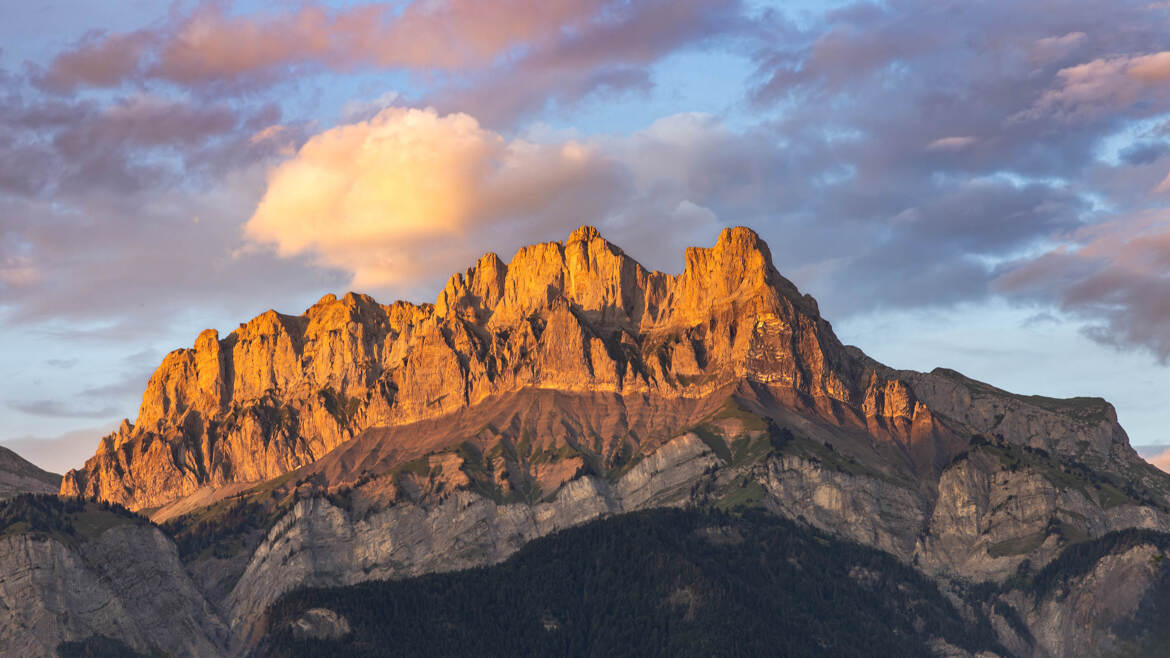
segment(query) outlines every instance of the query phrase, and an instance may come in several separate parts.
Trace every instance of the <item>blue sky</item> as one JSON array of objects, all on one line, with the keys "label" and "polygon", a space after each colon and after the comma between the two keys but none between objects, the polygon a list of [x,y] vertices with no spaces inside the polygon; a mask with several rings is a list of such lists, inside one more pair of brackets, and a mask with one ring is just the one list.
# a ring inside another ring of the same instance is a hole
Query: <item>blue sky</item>
[{"label": "blue sky", "polygon": [[160,357],[210,326],[225,332],[269,307],[296,314],[326,293],[357,289],[383,299],[432,300],[445,278],[491,249],[506,257],[527,242],[562,238],[581,223],[591,223],[650,267],[678,272],[685,245],[713,243],[721,226],[748,224],[769,241],[779,270],[816,297],[841,337],[895,368],[951,367],[1009,390],[1059,396],[1100,395],[1114,402],[1134,444],[1169,443],[1170,258],[1170,4],[1152,2],[1006,2],[767,3],[706,0],[637,3],[591,0],[536,4],[507,0],[371,3],[123,2],[4,3],[0,32],[0,326],[5,377],[0,383],[0,440],[56,471],[81,464],[112,425],[136,414],[139,395]]}]

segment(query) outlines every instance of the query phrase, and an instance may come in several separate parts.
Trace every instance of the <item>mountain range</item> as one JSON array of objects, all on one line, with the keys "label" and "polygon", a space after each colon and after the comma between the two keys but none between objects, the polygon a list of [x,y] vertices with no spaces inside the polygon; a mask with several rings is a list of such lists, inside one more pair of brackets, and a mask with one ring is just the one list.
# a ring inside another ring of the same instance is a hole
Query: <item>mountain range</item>
[{"label": "mountain range", "polygon": [[[490,253],[450,279],[433,304],[380,303],[365,295],[326,296],[299,316],[267,311],[222,337],[213,329],[165,357],[147,385],[137,417],[100,440],[94,457],[59,481],[61,498],[18,497],[0,509],[0,651],[24,656],[99,647],[180,655],[367,653],[399,620],[370,620],[353,597],[417,598],[460,629],[487,628],[479,610],[503,604],[491,594],[563,562],[566,533],[584,533],[575,558],[585,565],[621,558],[606,537],[625,537],[630,555],[664,563],[659,579],[635,590],[619,586],[626,571],[566,568],[579,581],[611,583],[602,596],[629,601],[650,628],[677,628],[713,643],[688,645],[698,654],[737,652],[727,618],[760,629],[795,605],[766,587],[802,588],[823,580],[842,601],[875,601],[901,590],[907,599],[898,609],[860,605],[856,621],[877,624],[874,609],[892,621],[882,645],[925,655],[1035,656],[1156,655],[1169,638],[1156,619],[1170,612],[1170,477],[1137,456],[1109,403],[1099,398],[1060,399],[1014,394],[941,367],[928,373],[891,369],[838,340],[816,303],[777,271],[767,245],[749,228],[724,229],[713,248],[689,248],[681,275],[649,271],[586,225],[564,240],[524,247],[507,263]],[[562,599],[530,596],[520,587],[515,618],[529,624],[471,652],[596,651],[623,636],[597,630],[614,622],[590,607],[563,611]],[[794,565],[728,589],[726,561]],[[819,626],[806,640],[863,651],[841,619],[839,636]],[[457,608],[435,593],[457,590],[481,605]],[[622,524],[632,513],[659,530],[638,534]],[[815,558],[818,550],[843,557],[836,566]]]}]

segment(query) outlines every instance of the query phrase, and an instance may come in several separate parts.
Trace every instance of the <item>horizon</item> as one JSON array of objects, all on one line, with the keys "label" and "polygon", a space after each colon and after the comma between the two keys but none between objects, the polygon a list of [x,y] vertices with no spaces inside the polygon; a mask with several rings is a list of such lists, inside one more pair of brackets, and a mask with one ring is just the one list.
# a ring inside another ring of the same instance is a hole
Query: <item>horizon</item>
[{"label": "horizon", "polygon": [[168,8],[127,0],[99,7],[69,2],[7,9],[0,63],[0,333],[6,346],[0,442],[39,465],[82,464],[123,417],[134,419],[147,380],[166,352],[191,345],[203,328],[231,329],[269,307],[297,314],[324,295],[356,290],[380,300],[433,301],[448,278],[486,252],[509,253],[589,224],[649,269],[680,271],[685,246],[710,246],[725,226],[748,225],[769,244],[778,271],[817,300],[839,338],[893,368],[926,371],[943,366],[1009,391],[1055,397],[1102,396],[1116,407],[1133,446],[1170,446],[1170,411],[1159,393],[1170,379],[1170,36],[1170,6],[1146,2],[946,5],[936,3],[574,2],[534,11],[504,1],[474,4],[308,2],[276,9],[259,2],[177,2]]}]

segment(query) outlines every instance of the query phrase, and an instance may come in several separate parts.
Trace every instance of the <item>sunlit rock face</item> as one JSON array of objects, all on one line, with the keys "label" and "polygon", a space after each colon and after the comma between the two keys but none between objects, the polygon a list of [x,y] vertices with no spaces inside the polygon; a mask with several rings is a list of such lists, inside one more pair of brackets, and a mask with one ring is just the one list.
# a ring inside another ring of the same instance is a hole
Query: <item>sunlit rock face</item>
[{"label": "sunlit rock face", "polygon": [[222,338],[212,329],[201,333],[193,348],[169,353],[150,380],[136,420],[103,439],[95,456],[63,479],[62,493],[95,496],[139,509],[162,505],[207,485],[266,480],[311,462],[366,429],[439,417],[495,397],[530,388],[601,392],[668,398],[698,398],[739,380],[779,386],[825,415],[873,427],[879,433],[914,443],[924,459],[935,460],[940,432],[904,385],[889,380],[884,369],[849,356],[818,312],[816,303],[775,271],[767,245],[749,228],[726,229],[712,248],[688,248],[685,269],[679,276],[648,271],[590,227],[581,227],[566,240],[523,247],[507,265],[492,253],[449,281],[434,304],[380,304],[363,295],[327,296],[298,317],[267,311]]}]

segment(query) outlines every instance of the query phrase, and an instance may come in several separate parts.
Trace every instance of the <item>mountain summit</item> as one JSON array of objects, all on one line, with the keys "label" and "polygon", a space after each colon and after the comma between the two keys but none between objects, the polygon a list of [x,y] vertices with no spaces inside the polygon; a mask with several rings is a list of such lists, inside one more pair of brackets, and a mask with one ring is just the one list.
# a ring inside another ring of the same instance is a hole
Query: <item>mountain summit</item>
[{"label": "mountain summit", "polygon": [[170,352],[150,380],[137,418],[103,440],[94,458],[65,476],[62,493],[95,496],[137,508],[157,507],[207,486],[269,479],[312,462],[367,428],[399,425],[441,416],[525,389],[602,392],[670,399],[697,399],[737,381],[767,384],[791,401],[801,399],[828,415],[842,414],[904,439],[934,441],[940,435],[932,419],[894,382],[888,382],[872,367],[848,355],[817,311],[816,302],[775,271],[767,245],[749,228],[724,229],[714,247],[687,249],[685,270],[677,276],[647,270],[589,226],[582,226],[565,241],[524,246],[506,266],[495,254],[486,254],[469,270],[452,276],[433,305],[398,302],[386,307],[363,295],[327,296],[298,317],[267,311],[222,339],[214,329],[201,333],[193,348]]}]

